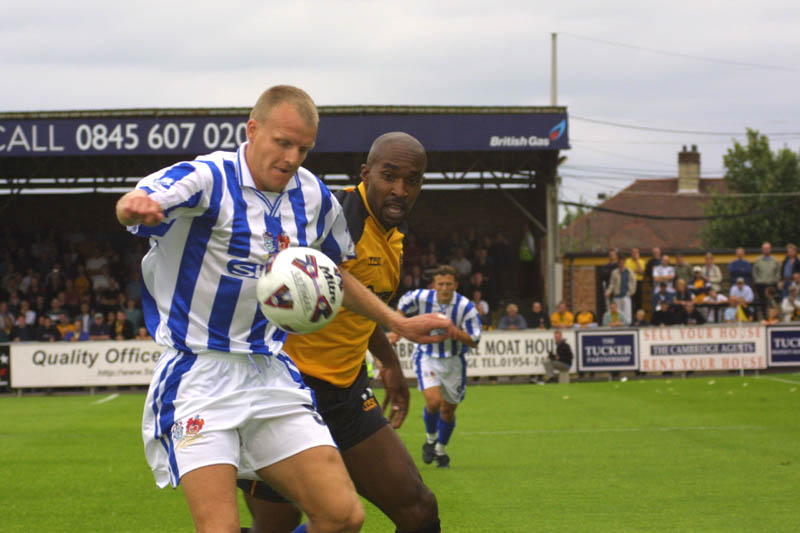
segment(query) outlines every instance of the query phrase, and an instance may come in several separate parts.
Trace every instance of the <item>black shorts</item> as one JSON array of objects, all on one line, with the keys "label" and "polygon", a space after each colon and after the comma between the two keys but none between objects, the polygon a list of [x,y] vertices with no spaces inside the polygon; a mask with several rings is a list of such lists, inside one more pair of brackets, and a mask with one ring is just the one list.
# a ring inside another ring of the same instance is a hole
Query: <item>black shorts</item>
[{"label": "black shorts", "polygon": [[[318,411],[322,416],[340,450],[346,450],[365,440],[388,423],[384,416],[369,384],[366,368],[363,364],[356,379],[351,386],[344,388],[335,386],[326,381],[304,374],[302,376],[304,381],[314,392]],[[248,480],[238,480],[237,484],[244,491],[257,498],[275,502],[288,502],[285,498],[264,482]]]}]

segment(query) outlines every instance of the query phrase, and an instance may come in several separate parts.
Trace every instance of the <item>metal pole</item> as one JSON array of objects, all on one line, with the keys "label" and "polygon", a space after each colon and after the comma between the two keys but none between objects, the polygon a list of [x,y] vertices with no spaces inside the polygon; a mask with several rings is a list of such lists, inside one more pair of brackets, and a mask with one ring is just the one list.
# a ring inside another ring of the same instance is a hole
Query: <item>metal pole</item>
[{"label": "metal pole", "polygon": [[557,106],[557,33],[552,33],[551,36],[551,106]]},{"label": "metal pole", "polygon": [[551,312],[555,310],[556,305],[561,298],[562,289],[559,285],[560,277],[558,273],[560,265],[558,262],[560,260],[558,246],[558,192],[557,185],[558,177],[554,176],[555,183],[548,183],[546,187],[547,201],[547,233],[546,250],[548,266],[547,270],[548,274],[548,303]]},{"label": "metal pole", "polygon": [[[558,224],[558,189],[559,181],[557,164],[553,171],[553,182],[546,185],[547,225],[547,237],[546,242],[547,264],[548,303],[550,312],[555,310],[557,302],[561,299],[562,293],[560,270],[560,260]],[[557,106],[557,33],[551,33],[551,106]]]}]

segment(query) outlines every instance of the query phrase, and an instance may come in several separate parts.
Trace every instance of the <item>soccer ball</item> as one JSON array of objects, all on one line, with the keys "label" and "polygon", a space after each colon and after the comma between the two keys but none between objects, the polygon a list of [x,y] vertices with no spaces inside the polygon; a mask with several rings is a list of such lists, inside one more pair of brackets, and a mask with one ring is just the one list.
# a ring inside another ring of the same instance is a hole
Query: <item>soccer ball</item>
[{"label": "soccer ball", "polygon": [[320,251],[306,247],[289,247],[270,257],[267,261],[264,272],[258,280],[256,290],[259,305],[262,312],[271,323],[288,332],[302,334],[314,332],[325,326],[335,317],[342,303],[343,294],[341,274],[333,261]]}]

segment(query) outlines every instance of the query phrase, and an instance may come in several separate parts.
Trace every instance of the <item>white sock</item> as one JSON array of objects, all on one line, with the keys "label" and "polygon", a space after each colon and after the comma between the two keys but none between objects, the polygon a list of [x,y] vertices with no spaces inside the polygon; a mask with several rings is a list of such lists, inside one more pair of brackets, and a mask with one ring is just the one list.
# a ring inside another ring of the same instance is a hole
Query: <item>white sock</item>
[{"label": "white sock", "polygon": [[426,441],[428,444],[432,444],[436,442],[438,437],[438,433],[426,433]]},{"label": "white sock", "polygon": [[435,446],[435,451],[436,455],[445,455],[446,453],[446,445],[437,442]]}]

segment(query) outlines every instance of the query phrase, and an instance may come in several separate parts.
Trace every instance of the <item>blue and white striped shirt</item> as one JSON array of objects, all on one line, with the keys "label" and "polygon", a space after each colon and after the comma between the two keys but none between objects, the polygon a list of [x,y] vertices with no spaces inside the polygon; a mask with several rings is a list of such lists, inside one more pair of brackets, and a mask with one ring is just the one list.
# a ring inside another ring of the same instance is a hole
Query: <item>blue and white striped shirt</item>
[{"label": "blue and white striped shirt", "polygon": [[211,351],[274,354],[281,350],[286,333],[268,322],[257,305],[256,284],[268,255],[282,246],[307,246],[319,249],[337,263],[355,256],[355,249],[340,205],[325,185],[309,171],[301,167],[281,193],[258,191],[245,159],[245,143],[235,152],[217,152],[161,170],[142,179],[137,186],[164,207],[164,220],[156,228],[140,225],[127,228],[134,234],[150,238],[151,248],[142,261],[144,315],[148,329],[159,344],[195,354]]},{"label": "blue and white striped shirt", "polygon": [[[405,293],[398,302],[398,309],[406,316],[428,313],[442,313],[449,317],[457,328],[466,331],[475,342],[479,341],[482,332],[479,314],[473,303],[469,299],[454,291],[450,303],[440,304],[437,299],[436,291],[431,289],[418,289]],[[441,358],[466,355],[470,347],[453,339],[447,339],[441,342],[432,344],[418,344],[415,349],[414,356],[422,354],[433,357]]]}]

